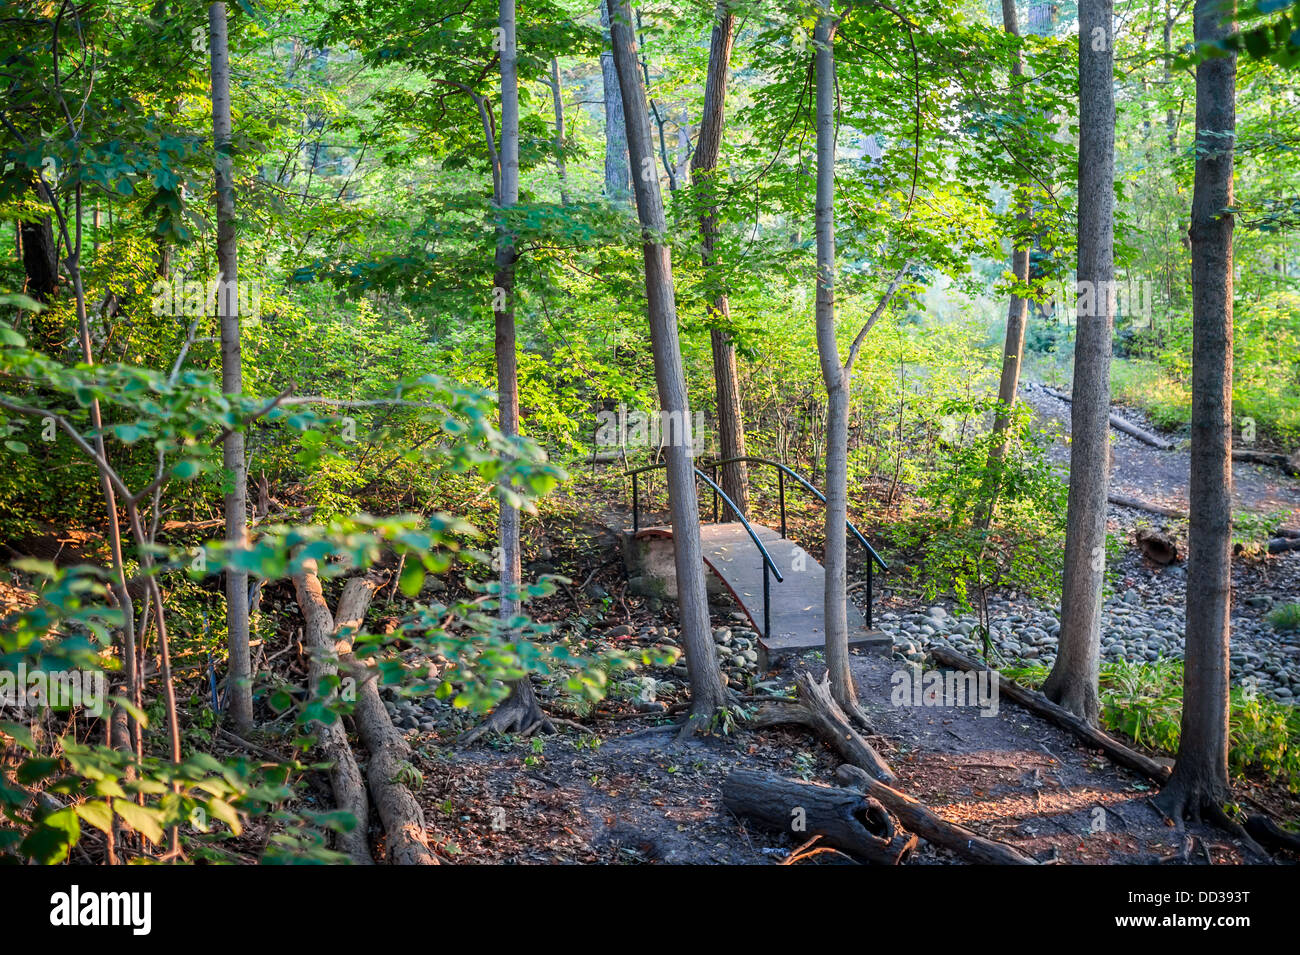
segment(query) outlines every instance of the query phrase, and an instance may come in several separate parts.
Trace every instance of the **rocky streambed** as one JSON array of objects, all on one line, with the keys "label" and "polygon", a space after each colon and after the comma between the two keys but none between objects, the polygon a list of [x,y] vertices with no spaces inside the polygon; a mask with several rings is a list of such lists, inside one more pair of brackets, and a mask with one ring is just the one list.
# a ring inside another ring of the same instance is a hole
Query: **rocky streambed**
[{"label": "rocky streambed", "polygon": [[[1300,554],[1235,568],[1230,660],[1233,683],[1255,686],[1261,694],[1286,703],[1300,702],[1300,630],[1280,630],[1268,619],[1272,609],[1300,599]],[[1186,569],[1180,564],[1157,571],[1147,568],[1140,559],[1129,557],[1123,562],[1102,608],[1102,662],[1152,662],[1164,659],[1181,659],[1184,647]],[[1035,664],[1050,667],[1055,661],[1060,630],[1059,609],[1024,597],[1007,596],[989,598],[990,639],[997,653],[995,665]],[[976,614],[958,612],[949,606],[934,605],[925,607],[891,608],[877,615],[877,626],[894,638],[895,657],[920,663],[928,646],[943,643],[973,656],[983,651]]]}]

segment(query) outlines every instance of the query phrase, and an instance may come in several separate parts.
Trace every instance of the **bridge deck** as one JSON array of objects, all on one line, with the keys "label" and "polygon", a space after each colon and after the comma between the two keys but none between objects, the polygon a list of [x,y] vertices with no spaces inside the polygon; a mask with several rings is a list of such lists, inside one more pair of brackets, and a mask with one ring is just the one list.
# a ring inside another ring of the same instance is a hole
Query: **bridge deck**
[{"label": "bridge deck", "polygon": [[[781,537],[777,531],[755,523],[753,528],[785,579],[779,583],[774,576],[769,576],[771,633],[759,639],[771,657],[787,653],[823,648],[825,644],[824,615],[824,569],[814,558],[792,541]],[[763,563],[761,555],[743,525],[737,523],[701,524],[703,559],[733,595],[757,632],[763,635]],[[850,646],[886,650],[892,643],[887,634],[867,628],[862,614],[850,600],[847,606]],[[671,528],[666,526],[641,528],[636,537],[672,538]]]}]

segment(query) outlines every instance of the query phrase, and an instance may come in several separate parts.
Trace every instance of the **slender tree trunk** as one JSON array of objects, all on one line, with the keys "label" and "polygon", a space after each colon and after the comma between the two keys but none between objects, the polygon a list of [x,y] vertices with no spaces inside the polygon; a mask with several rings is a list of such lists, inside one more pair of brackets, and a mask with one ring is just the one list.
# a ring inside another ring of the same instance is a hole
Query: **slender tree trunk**
[{"label": "slender tree trunk", "polygon": [[[222,386],[224,394],[242,394],[242,369],[237,287],[238,279],[233,173],[229,59],[226,8],[223,1],[209,7],[210,45],[218,234],[217,249],[221,285],[218,298],[221,338]],[[228,688],[229,714],[237,732],[246,733],[253,725],[251,663],[250,659],[248,574],[227,569],[225,573],[229,662]],[[224,501],[226,541],[233,546],[245,545],[247,532],[246,507],[247,481],[243,431],[233,430],[223,441],[223,463],[232,480]]]},{"label": "slender tree trunk", "polygon": [[[691,175],[700,209],[699,215],[702,264],[706,272],[716,272],[717,258],[715,249],[719,228],[716,184],[712,181],[716,171],[724,123],[728,73],[736,19],[728,6],[719,3],[712,34],[703,113],[697,145],[691,161]],[[725,292],[719,287],[715,292],[711,308],[711,343],[716,393],[719,436],[719,457],[724,459],[744,456],[745,441],[735,348],[729,333],[729,302]],[[748,516],[748,477],[746,465],[742,462],[722,467],[721,482],[724,491],[736,504],[742,516]],[[735,516],[728,507],[724,518],[731,521]]]},{"label": "slender tree trunk", "polygon": [[[520,435],[516,330],[514,303],[517,254],[512,233],[499,227],[495,265],[494,318],[500,431],[509,439]],[[502,42],[500,61],[501,87],[500,193],[497,204],[504,211],[519,203],[519,105],[517,65],[516,0],[500,0],[499,14]],[[499,555],[501,570],[500,616],[505,620],[517,616],[521,609],[522,569],[519,510],[503,501],[499,509]],[[537,700],[528,675],[511,683],[511,693],[488,725],[499,732],[513,728],[527,733],[540,726],[549,731],[551,727]]]},{"label": "slender tree trunk", "polygon": [[728,701],[710,630],[704,575],[692,447],[689,432],[691,417],[679,342],[670,249],[664,240],[667,228],[657,174],[645,90],[642,86],[631,10],[627,0],[608,0],[614,58],[626,116],[629,150],[633,168],[646,171],[633,180],[636,203],[642,229],[649,324],[659,398],[665,421],[679,423],[665,438],[680,623],[684,640],[692,695],[692,708],[686,731],[707,729],[718,709]]},{"label": "slender tree trunk", "polygon": [[825,582],[824,599],[826,658],[832,693],[837,703],[853,712],[858,704],[850,670],[848,649],[847,592],[847,455],[850,382],[846,369],[841,365],[836,337],[834,295],[835,273],[834,186],[836,149],[835,136],[835,64],[833,46],[834,18],[827,4],[814,29],[816,84],[817,169],[815,215],[817,259],[817,278],[815,312],[816,334],[821,368],[827,393],[825,471]]},{"label": "slender tree trunk", "polygon": [[1048,698],[1093,724],[1097,721],[1101,607],[1105,565],[1109,446],[1110,364],[1113,315],[1113,177],[1114,173],[1113,0],[1084,0],[1080,3],[1079,66],[1080,76],[1077,277],[1079,288],[1072,408],[1071,455],[1059,654],[1043,689]]},{"label": "slender tree trunk", "polygon": [[565,128],[561,82],[557,57],[553,56],[551,62],[551,82],[555,123],[555,136],[556,162],[560,183],[561,205],[568,205],[566,164],[563,152],[565,136]]},{"label": "slender tree trunk", "polygon": [[[1197,145],[1191,224],[1193,323],[1191,456],[1184,693],[1179,751],[1171,779],[1158,797],[1171,815],[1199,817],[1202,808],[1219,807],[1228,793],[1229,665],[1231,574],[1231,453],[1233,294],[1233,214],[1233,145],[1235,134],[1235,56],[1204,59],[1196,68],[1196,115]],[[1234,29],[1235,3],[1197,0],[1193,16],[1197,45],[1221,41]]]},{"label": "slender tree trunk", "polygon": [[[1164,78],[1167,89],[1172,80],[1172,70],[1171,66],[1173,50],[1173,31],[1176,19],[1172,6],[1173,0],[1165,0],[1162,30],[1163,50],[1165,57],[1164,64]],[[1165,123],[1167,140],[1170,154],[1175,154],[1177,147],[1177,115],[1171,105],[1166,111]]]},{"label": "slender tree trunk", "polygon": [[[1023,358],[1028,300],[1013,290],[1009,300],[1001,374],[998,391],[999,411],[995,416],[988,465],[989,479],[985,486],[986,500],[981,506],[978,523],[986,529],[991,523],[995,512],[997,495],[1001,485],[1001,471],[1007,448],[1006,432],[1010,424],[1009,413],[1016,400]],[[1016,283],[1027,284],[1030,276],[1030,245],[1032,229],[1032,214],[1026,184],[1021,182],[1014,191],[1014,200],[1018,206],[1016,234],[1012,236],[1012,251],[1011,272]],[[1012,36],[1019,37],[1015,0],[1002,0],[1003,30]],[[1014,96],[1023,113],[1023,95],[1017,91],[1025,72],[1023,55],[1018,52],[1011,68],[1011,85],[1018,88]]]},{"label": "slender tree trunk", "polygon": [[[627,127],[624,112],[623,100],[612,49],[603,50],[600,57],[602,74],[605,118],[605,147],[604,178],[606,198],[616,202],[625,202],[631,197],[632,187],[628,150]],[[600,5],[601,24],[606,36],[610,37],[610,15],[604,1]]]}]

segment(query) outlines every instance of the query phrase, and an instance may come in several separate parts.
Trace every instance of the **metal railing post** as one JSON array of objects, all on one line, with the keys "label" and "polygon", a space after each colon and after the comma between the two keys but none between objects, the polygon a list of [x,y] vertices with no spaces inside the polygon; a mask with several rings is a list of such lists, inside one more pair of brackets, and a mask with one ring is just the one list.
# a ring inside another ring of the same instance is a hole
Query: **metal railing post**
[{"label": "metal railing post", "polygon": [[770,639],[771,635],[770,616],[770,598],[769,569],[767,561],[763,561],[764,611],[764,635],[765,639]]},{"label": "metal railing post", "polygon": [[874,574],[874,562],[869,554],[867,562],[868,565],[867,578],[867,602],[866,625],[868,630],[872,629],[873,625],[873,614],[874,596],[873,592]]},{"label": "metal railing post", "polygon": [[781,525],[781,536],[783,539],[787,537],[787,524],[784,487],[784,471],[779,468],[777,469],[778,479]]},{"label": "metal railing post", "polygon": [[[719,523],[719,496],[715,487],[712,492],[713,523]],[[712,481],[716,484],[718,480],[718,468],[715,463],[711,468],[711,475]]]},{"label": "metal railing post", "polygon": [[635,535],[639,530],[638,511],[639,509],[638,474],[632,473],[632,495],[633,517],[633,529]]}]

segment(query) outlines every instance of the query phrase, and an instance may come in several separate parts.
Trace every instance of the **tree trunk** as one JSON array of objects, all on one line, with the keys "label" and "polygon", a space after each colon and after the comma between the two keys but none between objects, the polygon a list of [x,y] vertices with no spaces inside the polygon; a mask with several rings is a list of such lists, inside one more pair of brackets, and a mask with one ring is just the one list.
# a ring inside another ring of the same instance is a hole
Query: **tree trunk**
[{"label": "tree trunk", "polygon": [[815,27],[817,162],[815,219],[817,256],[817,275],[815,321],[820,364],[827,393],[825,471],[825,580],[824,603],[827,670],[834,700],[854,716],[858,713],[856,693],[849,667],[847,601],[847,453],[850,382],[847,370],[841,365],[836,335],[834,301],[835,267],[834,199],[835,133],[835,64],[832,46],[834,18],[825,8]]},{"label": "tree trunk", "polygon": [[57,293],[59,282],[59,273],[52,219],[48,216],[36,220],[22,221],[19,228],[23,265],[26,277],[25,293],[39,302],[48,303]]},{"label": "tree trunk", "polygon": [[1048,698],[1091,723],[1097,722],[1101,607],[1104,572],[1109,450],[1110,361],[1113,317],[1113,175],[1114,171],[1113,0],[1084,0],[1079,5],[1080,24],[1079,49],[1080,92],[1077,280],[1079,288],[1071,425],[1071,453],[1059,654],[1043,689]]},{"label": "tree trunk", "polygon": [[[1001,469],[1007,448],[1005,435],[1010,423],[1009,413],[1016,399],[1023,357],[1028,300],[1013,290],[1009,300],[1001,374],[998,391],[999,411],[995,416],[988,465],[989,477],[985,487],[985,501],[980,508],[978,523],[985,529],[992,523],[1001,482]],[[1018,204],[1017,233],[1012,236],[1012,253],[1011,270],[1016,283],[1028,284],[1030,275],[1030,234],[1032,230],[1032,213],[1026,184],[1021,182],[1013,192],[1014,201]],[[1003,30],[1015,38],[1019,36],[1015,0],[1002,0]],[[1011,68],[1011,85],[1017,88],[1015,98],[1023,112],[1023,95],[1017,90],[1025,71],[1023,55],[1018,52]]]},{"label": "tree trunk", "polygon": [[[493,300],[500,431],[509,439],[520,435],[516,331],[513,296],[515,284],[517,255],[512,234],[504,226],[498,226]],[[500,61],[502,103],[501,118],[499,192],[495,202],[502,211],[517,205],[519,190],[519,110],[515,0],[500,0],[499,19],[502,41]],[[499,506],[500,616],[505,621],[520,614],[522,579],[519,511],[502,499]],[[551,728],[534,695],[528,675],[512,683],[509,697],[498,706],[489,720],[463,738],[467,743],[489,731],[506,732],[517,730],[525,733]]]},{"label": "tree trunk", "polygon": [[[321,750],[331,765],[329,772],[336,808],[352,815],[356,821],[354,829],[338,835],[338,846],[354,864],[373,864],[369,848],[368,826],[369,808],[365,783],[346,735],[342,720],[337,718],[329,725],[313,721],[311,725]],[[334,621],[324,597],[314,564],[310,564],[293,579],[298,603],[304,618],[304,642],[308,649],[308,674],[309,692],[315,695],[323,679],[338,674],[334,641]]]},{"label": "tree trunk", "polygon": [[[627,129],[620,83],[611,46],[600,54],[605,118],[605,142],[604,183],[606,198],[616,202],[625,202],[630,198],[632,190],[628,148]],[[610,28],[610,15],[606,3],[601,2],[600,11],[602,28],[612,44],[612,36]]]},{"label": "tree trunk", "polygon": [[744,769],[731,771],[722,784],[723,802],[727,809],[738,816],[751,819],[767,830],[786,833],[800,844],[812,836],[862,862],[889,865],[905,864],[917,844],[916,836],[904,831],[881,803],[859,791],[794,781],[770,774]]},{"label": "tree trunk", "polygon": [[565,136],[565,129],[561,82],[557,57],[553,56],[551,62],[551,80],[555,126],[556,161],[560,185],[561,205],[568,206],[566,161],[563,152]]},{"label": "tree trunk", "polygon": [[[715,246],[719,230],[716,184],[711,181],[716,172],[724,121],[725,98],[734,31],[735,16],[725,4],[718,4],[712,34],[704,106],[697,145],[691,160],[691,176],[700,210],[699,215],[702,264],[706,273],[714,272],[713,280],[717,282]],[[728,297],[720,287],[715,292],[711,308],[710,335],[715,383],[719,440],[719,457],[725,459],[745,456],[745,441],[735,348],[729,333],[730,318]],[[745,462],[739,462],[721,467],[721,484],[724,492],[737,506],[740,516],[748,517],[748,476]],[[723,520],[734,520],[737,515],[726,507]]]},{"label": "tree trunk", "polygon": [[[225,3],[217,2],[209,7],[210,44],[217,209],[217,250],[220,278],[218,301],[221,339],[222,389],[226,395],[242,394],[242,369],[237,287],[238,276],[235,222],[230,95],[230,71]],[[228,684],[229,712],[236,734],[245,735],[253,725],[251,660],[249,646],[249,613],[248,574],[225,570],[229,664]],[[223,464],[232,480],[224,501],[226,541],[234,547],[244,546],[247,534],[246,502],[247,484],[243,431],[233,429],[223,440]]]},{"label": "tree trunk", "polygon": [[[1171,816],[1199,818],[1202,809],[1218,809],[1228,792],[1228,718],[1231,562],[1231,455],[1233,279],[1233,173],[1236,59],[1231,55],[1202,60],[1196,70],[1196,164],[1191,219],[1193,325],[1191,453],[1184,693],[1179,750],[1173,776],[1158,798]],[[1220,42],[1234,29],[1235,4],[1212,0],[1195,0],[1194,37],[1199,45]]]},{"label": "tree trunk", "polygon": [[664,436],[681,628],[684,640],[692,695],[692,710],[685,731],[708,729],[718,708],[728,702],[709,625],[695,482],[693,450],[688,430],[691,417],[679,342],[670,249],[663,241],[667,228],[654,158],[646,96],[641,80],[631,9],[626,0],[607,0],[615,65],[627,121],[629,152],[633,168],[644,171],[633,180],[635,198],[642,231],[647,304],[656,379],[662,413],[669,424],[676,423]]}]

